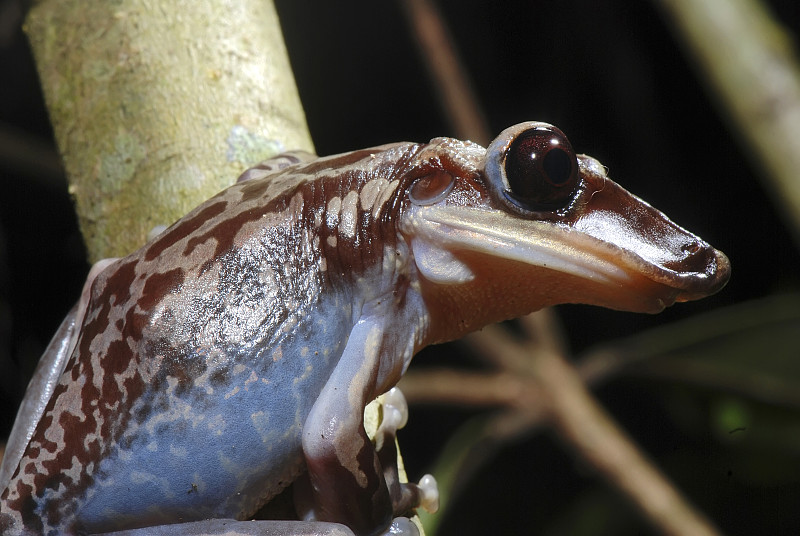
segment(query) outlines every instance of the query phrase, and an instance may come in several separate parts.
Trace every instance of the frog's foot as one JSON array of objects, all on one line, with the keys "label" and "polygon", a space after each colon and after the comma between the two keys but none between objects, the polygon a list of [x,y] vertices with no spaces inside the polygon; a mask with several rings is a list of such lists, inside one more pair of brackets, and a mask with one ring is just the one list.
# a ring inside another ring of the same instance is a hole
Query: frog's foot
[{"label": "frog's foot", "polygon": [[[318,522],[274,521],[238,521],[230,519],[216,519],[203,521],[183,523],[105,533],[102,536],[217,536],[221,535],[230,536],[354,536],[353,532],[344,525],[334,523]],[[404,536],[414,536],[413,532],[389,532],[386,534],[400,534]]]},{"label": "frog's foot", "polygon": [[383,418],[375,435],[376,450],[384,473],[384,477],[389,490],[395,515],[401,515],[419,507],[431,513],[437,512],[439,504],[439,497],[437,485],[433,476],[429,474],[424,475],[418,484],[400,482],[398,472],[398,456],[395,438],[397,430],[405,426],[408,419],[408,407],[405,398],[400,390],[394,387],[385,395],[383,405]]}]

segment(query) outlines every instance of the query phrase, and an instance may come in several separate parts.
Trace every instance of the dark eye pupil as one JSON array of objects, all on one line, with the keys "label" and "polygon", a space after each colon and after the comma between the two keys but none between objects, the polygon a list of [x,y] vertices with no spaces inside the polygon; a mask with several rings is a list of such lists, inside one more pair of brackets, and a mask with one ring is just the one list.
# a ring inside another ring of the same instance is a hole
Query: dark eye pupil
[{"label": "dark eye pupil", "polygon": [[522,133],[510,144],[506,157],[505,169],[510,195],[531,210],[553,210],[566,207],[573,198],[579,184],[577,169],[577,159],[569,142],[561,132],[554,128],[537,127]]},{"label": "dark eye pupil", "polygon": [[543,169],[554,186],[562,186],[568,183],[571,177],[572,169],[572,163],[568,154],[559,148],[552,148],[545,156],[543,162]]}]

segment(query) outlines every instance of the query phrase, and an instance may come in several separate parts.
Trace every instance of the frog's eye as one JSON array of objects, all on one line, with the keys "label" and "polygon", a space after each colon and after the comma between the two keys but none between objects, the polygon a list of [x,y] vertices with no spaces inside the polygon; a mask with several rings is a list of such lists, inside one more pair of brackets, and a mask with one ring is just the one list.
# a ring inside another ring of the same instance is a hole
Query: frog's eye
[{"label": "frog's eye", "polygon": [[571,199],[578,183],[577,162],[576,156],[567,138],[556,128],[539,127],[528,130],[518,135],[510,145],[506,155],[505,172],[509,188],[508,193],[521,202],[533,208],[557,209],[566,206]]},{"label": "frog's eye", "polygon": [[525,214],[547,211],[557,211],[568,208],[576,197],[580,186],[577,157],[568,139],[557,127],[544,123],[525,123],[506,130],[492,143],[487,151],[485,170],[491,188],[505,204],[517,212]]}]

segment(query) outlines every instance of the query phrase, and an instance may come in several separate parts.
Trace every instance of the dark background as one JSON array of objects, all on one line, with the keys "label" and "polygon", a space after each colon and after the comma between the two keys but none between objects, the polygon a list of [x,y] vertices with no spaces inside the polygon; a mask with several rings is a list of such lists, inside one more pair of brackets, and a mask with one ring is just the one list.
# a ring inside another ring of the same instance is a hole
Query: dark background
[{"label": "dark background", "polygon": [[[723,292],[705,300],[676,306],[657,316],[627,314],[582,306],[559,306],[573,352],[580,353],[594,344],[761,297],[797,291],[800,278],[798,250],[749,151],[719,114],[721,108],[706,90],[654,2],[571,0],[556,2],[484,2],[476,0],[450,0],[439,2],[494,134],[525,119],[558,124],[578,151],[593,155],[609,168],[611,177],[729,255],[733,266],[732,280]],[[21,140],[41,167],[18,162],[6,149],[0,157],[0,436],[7,435],[24,381],[61,318],[76,299],[88,267],[64,179],[52,163],[58,160],[32,59],[22,32],[19,2],[0,1],[0,146]],[[622,377],[596,391],[611,412],[692,500],[729,534],[792,534],[800,531],[800,481],[800,426],[793,408],[768,406],[722,392]],[[420,141],[452,134],[397,2],[340,2],[276,1],[307,120],[319,155],[401,140]],[[507,534],[640,534],[650,530],[620,497],[544,433],[507,447],[473,480],[442,524],[442,534],[486,534],[501,526]],[[464,411],[412,407],[411,424],[401,437],[411,478],[417,478],[436,457],[444,437],[471,415]],[[723,442],[713,433],[720,406],[749,414],[754,437],[759,424],[774,440],[743,444]],[[800,28],[800,5],[794,0],[770,1],[774,15],[795,34]],[[415,362],[436,363],[438,350],[421,354]]]}]

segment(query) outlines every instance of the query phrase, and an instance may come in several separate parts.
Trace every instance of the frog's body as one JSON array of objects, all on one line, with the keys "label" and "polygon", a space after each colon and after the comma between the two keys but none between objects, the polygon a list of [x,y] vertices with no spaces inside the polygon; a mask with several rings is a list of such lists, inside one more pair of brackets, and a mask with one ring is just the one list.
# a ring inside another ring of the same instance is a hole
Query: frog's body
[{"label": "frog's body", "polygon": [[[588,157],[575,157],[559,130],[530,122],[507,130],[489,148],[440,137],[427,144],[402,143],[315,160],[291,154],[245,173],[240,182],[206,202],[131,256],[100,266],[91,277],[80,304],[64,324],[21,409],[0,474],[2,534],[90,533],[208,519],[245,519],[306,471],[311,485],[308,518],[345,523],[359,533],[384,530],[392,516],[421,501],[415,486],[399,487],[368,440],[362,426],[363,405],[396,384],[416,351],[428,344],[454,338],[483,325],[559,302],[582,302],[653,313],[676,300],[693,299],[720,289],[730,271],[725,257],[607,179],[601,165]],[[535,187],[559,190],[543,197],[531,194],[506,177],[506,159],[518,159],[515,142],[534,132],[559,140],[568,162],[532,171],[557,180]]]}]

